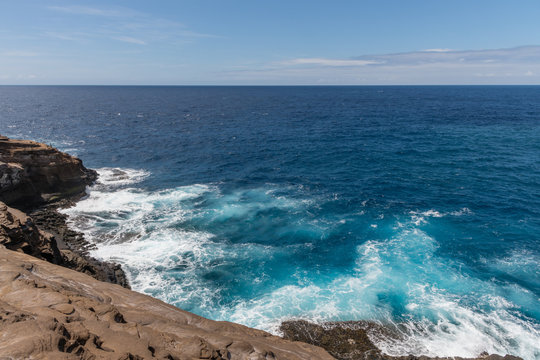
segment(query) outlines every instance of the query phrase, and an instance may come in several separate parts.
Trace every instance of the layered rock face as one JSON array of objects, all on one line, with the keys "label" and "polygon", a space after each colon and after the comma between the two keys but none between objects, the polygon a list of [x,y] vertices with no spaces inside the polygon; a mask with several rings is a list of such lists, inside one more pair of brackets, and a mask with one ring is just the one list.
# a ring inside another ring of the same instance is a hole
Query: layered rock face
[{"label": "layered rock face", "polygon": [[25,254],[8,250],[0,245],[0,358],[27,359],[151,359],[243,359],[247,360],[276,359],[330,360],[334,358],[321,348],[298,342],[291,342],[264,332],[228,322],[216,322],[202,318],[142,294],[137,293],[113,284],[98,281],[86,275],[45,262]]},{"label": "layered rock face", "polygon": [[[81,160],[44,144],[25,140],[16,140],[0,136],[0,244],[4,244],[9,249],[23,252],[47,261],[88,274],[99,280],[116,283],[129,288],[127,278],[119,265],[98,261],[88,256],[86,249],[87,243],[81,235],[67,228],[65,216],[56,211],[56,207],[67,206],[85,194],[85,188],[96,180],[98,173],[84,167]],[[18,207],[31,212],[31,217],[6,205]]]},{"label": "layered rock face", "polygon": [[26,253],[28,254],[55,264],[60,264],[63,260],[60,252],[52,235],[38,229],[33,222],[31,218],[19,210],[11,208],[0,201],[0,243],[9,249]]},{"label": "layered rock face", "polygon": [[0,135],[0,201],[12,206],[21,207],[25,209],[31,206],[57,199],[83,194],[86,186],[94,182],[97,177],[96,172],[85,168],[80,159],[61,152],[52,147],[34,141],[9,139]]}]

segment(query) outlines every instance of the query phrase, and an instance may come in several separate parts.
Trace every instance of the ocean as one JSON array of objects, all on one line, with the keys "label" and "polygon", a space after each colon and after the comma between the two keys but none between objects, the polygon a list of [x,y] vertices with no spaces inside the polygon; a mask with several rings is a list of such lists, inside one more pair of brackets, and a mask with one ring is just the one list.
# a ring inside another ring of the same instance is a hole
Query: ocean
[{"label": "ocean", "polygon": [[75,207],[64,210],[72,227],[82,232],[95,247],[92,256],[122,264],[134,290],[154,296],[181,308],[215,320],[228,320],[279,334],[279,322],[288,319],[323,321],[371,320],[395,328],[400,339],[374,335],[373,342],[390,355],[415,354],[457,356],[475,356],[482,352],[519,355],[528,360],[540,357],[540,86],[191,87],[0,86],[0,134],[44,142],[81,158],[86,166],[98,170],[101,179]]}]

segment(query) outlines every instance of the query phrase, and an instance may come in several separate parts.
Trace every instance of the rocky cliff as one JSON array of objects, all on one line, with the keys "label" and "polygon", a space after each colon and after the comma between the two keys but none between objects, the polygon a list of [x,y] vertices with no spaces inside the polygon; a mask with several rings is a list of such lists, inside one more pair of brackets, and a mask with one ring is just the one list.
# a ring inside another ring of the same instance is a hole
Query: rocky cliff
[{"label": "rocky cliff", "polygon": [[0,243],[10,249],[16,251],[23,252],[28,254],[55,264],[60,264],[62,261],[62,257],[55,240],[53,236],[37,228],[30,217],[18,210],[9,207],[0,201]]},{"label": "rocky cliff", "polygon": [[79,196],[84,193],[85,187],[95,181],[97,177],[97,173],[84,167],[81,160],[44,144],[26,140],[14,140],[0,135],[0,201],[24,209],[58,199]]},{"label": "rocky cliff", "polygon": [[[87,255],[86,248],[87,244],[82,235],[70,230],[67,226],[65,216],[56,211],[57,207],[68,206],[74,201],[85,195],[86,186],[91,184],[97,179],[97,172],[84,167],[81,160],[44,144],[25,140],[14,140],[0,135],[0,243],[9,249],[23,252],[58,265],[64,266],[90,275],[99,280],[116,283],[129,288],[127,278],[119,265],[98,261]],[[7,205],[23,209],[31,213],[30,217],[18,210],[7,206]]]},{"label": "rocky cliff", "polygon": [[[39,228],[34,222],[32,218],[19,210],[9,207],[0,201],[0,244],[11,250],[22,252],[58,265],[70,268],[89,275],[99,280],[119,284],[125,287],[129,287],[125,275],[118,265],[99,261],[70,249],[58,247],[55,236],[52,234]],[[65,227],[65,220],[61,218],[60,228]],[[55,212],[51,212],[51,220],[55,220],[54,216]]]}]

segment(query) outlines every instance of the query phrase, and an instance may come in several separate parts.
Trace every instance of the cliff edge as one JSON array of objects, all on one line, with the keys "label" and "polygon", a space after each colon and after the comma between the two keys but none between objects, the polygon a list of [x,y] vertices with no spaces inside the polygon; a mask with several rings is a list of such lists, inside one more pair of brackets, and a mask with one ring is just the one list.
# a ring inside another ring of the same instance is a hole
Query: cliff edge
[{"label": "cliff edge", "polygon": [[84,167],[81,160],[42,143],[26,140],[20,140],[10,139],[4,136],[0,136],[0,201],[10,205],[26,210],[30,207],[59,199],[80,196],[84,193],[86,186],[92,184],[97,178],[97,172]]},{"label": "cliff edge", "polygon": [[0,358],[5,357],[19,359],[151,359],[235,359],[258,360],[267,359],[316,360],[334,359],[322,348],[302,343],[285,340],[262,331],[231,323],[211,321],[184,311],[158,300],[113,284],[98,281],[87,275],[54,265],[25,254],[8,250],[0,245],[0,347]]},{"label": "cliff edge", "polygon": [[[0,243],[12,250],[20,251],[44,260],[88,274],[99,280],[115,283],[130,288],[127,279],[120,265],[99,261],[89,256],[86,250],[88,244],[82,235],[69,229],[66,223],[66,216],[55,210],[60,207],[68,206],[85,195],[86,186],[91,185],[97,178],[97,173],[93,170],[85,168],[81,160],[44,144],[32,141],[11,139],[0,135]],[[29,212],[30,217],[14,207]]]}]

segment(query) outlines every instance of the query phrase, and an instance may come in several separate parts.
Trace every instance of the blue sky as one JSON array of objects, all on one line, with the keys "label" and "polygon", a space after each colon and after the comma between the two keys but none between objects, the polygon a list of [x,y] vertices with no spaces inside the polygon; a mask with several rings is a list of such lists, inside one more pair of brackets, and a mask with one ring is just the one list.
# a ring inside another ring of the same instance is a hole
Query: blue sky
[{"label": "blue sky", "polygon": [[0,84],[185,84],[218,85],[361,84],[540,84],[540,0],[466,0],[359,0],[355,1],[253,0],[165,0],[95,1],[12,0],[0,2]]}]

